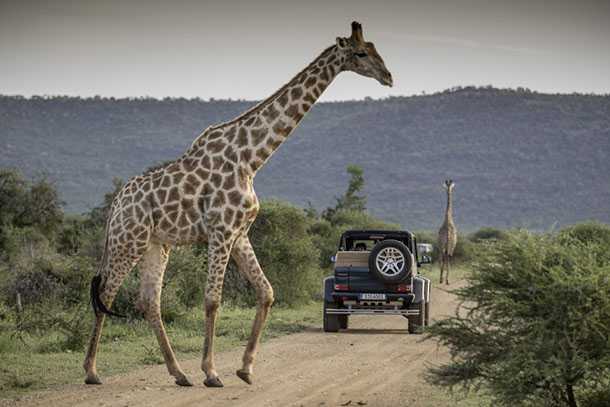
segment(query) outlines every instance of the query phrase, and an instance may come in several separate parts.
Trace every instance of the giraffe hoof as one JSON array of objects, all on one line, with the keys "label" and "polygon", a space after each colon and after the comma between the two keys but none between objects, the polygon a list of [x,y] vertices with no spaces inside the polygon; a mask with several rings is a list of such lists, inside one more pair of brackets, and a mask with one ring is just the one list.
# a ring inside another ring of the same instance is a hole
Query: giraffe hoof
[{"label": "giraffe hoof", "polygon": [[190,387],[194,385],[192,383],[187,376],[183,376],[181,377],[180,377],[175,380],[175,384],[176,384],[179,386]]},{"label": "giraffe hoof", "polygon": [[204,385],[207,387],[224,387],[223,383],[222,382],[219,377],[212,377],[214,378],[209,378],[204,381]]},{"label": "giraffe hoof", "polygon": [[87,376],[85,380],[85,384],[90,385],[100,385],[103,383],[97,375],[93,375],[91,376]]},{"label": "giraffe hoof", "polygon": [[236,373],[237,376],[245,382],[250,385],[253,383],[251,374],[243,370],[237,370]]}]

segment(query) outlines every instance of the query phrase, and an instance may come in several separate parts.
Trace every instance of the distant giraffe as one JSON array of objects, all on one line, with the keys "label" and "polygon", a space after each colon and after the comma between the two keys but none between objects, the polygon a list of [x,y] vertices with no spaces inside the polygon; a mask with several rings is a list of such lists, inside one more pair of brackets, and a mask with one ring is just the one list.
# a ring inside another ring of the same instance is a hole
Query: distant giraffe
[{"label": "distant giraffe", "polygon": [[457,229],[454,223],[452,213],[452,195],[455,183],[451,180],[446,180],[443,185],[447,192],[447,204],[444,221],[439,230],[438,240],[440,257],[440,283],[443,283],[443,272],[445,272],[445,283],[449,285],[448,276],[449,272],[450,260],[453,255],[457,242]]},{"label": "distant giraffe", "polygon": [[392,77],[372,43],[364,41],[361,25],[354,21],[350,38],[336,38],[336,44],[326,49],[310,64],[270,97],[233,120],[207,128],[180,158],[161,167],[129,180],[114,199],[107,223],[105,247],[101,266],[91,285],[92,300],[96,318],[84,365],[87,384],[101,384],[96,369],[96,355],[105,314],[113,314],[109,309],[124,279],[137,263],[140,267],[141,286],[138,306],[156,334],[168,370],[178,385],[191,386],[191,382],[178,364],[165,331],[160,312],[160,301],[163,275],[172,246],[201,242],[207,242],[209,265],[205,298],[205,336],[201,366],[206,376],[205,385],[211,387],[223,387],[215,367],[213,353],[216,320],[220,303],[225,270],[230,257],[236,262],[239,272],[247,278],[256,291],[257,307],[252,329],[243,357],[243,366],[236,374],[248,384],[252,384],[253,364],[262,331],[274,297],[272,288],[260,267],[248,237],[248,231],[259,210],[259,203],[253,188],[253,177],[292,132],[322,93],[341,71],[350,71],[375,79],[384,85],[392,86]]}]

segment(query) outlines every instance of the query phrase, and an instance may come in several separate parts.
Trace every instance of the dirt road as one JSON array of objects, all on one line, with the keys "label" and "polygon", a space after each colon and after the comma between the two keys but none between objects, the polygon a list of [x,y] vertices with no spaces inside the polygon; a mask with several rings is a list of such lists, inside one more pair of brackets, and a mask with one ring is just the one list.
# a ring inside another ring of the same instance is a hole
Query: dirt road
[{"label": "dirt road", "polygon": [[[407,334],[406,320],[400,316],[377,317],[362,316],[350,318],[350,329],[336,334],[323,333],[320,328],[271,340],[263,344],[255,368],[255,383],[249,387],[235,376],[234,372],[239,366],[243,348],[217,354],[217,366],[225,387],[218,390],[203,387],[199,359],[183,361],[182,365],[196,384],[190,388],[181,388],[174,385],[164,366],[148,367],[123,375],[106,378],[103,386],[69,385],[23,397],[16,405],[25,406],[246,406],[399,406],[403,405],[416,406],[454,405],[453,401],[438,398],[438,390],[424,383],[423,376],[426,366],[447,360],[447,353],[431,341],[421,342],[421,336]],[[447,292],[433,288],[432,318],[452,313],[456,306],[455,299]]]}]

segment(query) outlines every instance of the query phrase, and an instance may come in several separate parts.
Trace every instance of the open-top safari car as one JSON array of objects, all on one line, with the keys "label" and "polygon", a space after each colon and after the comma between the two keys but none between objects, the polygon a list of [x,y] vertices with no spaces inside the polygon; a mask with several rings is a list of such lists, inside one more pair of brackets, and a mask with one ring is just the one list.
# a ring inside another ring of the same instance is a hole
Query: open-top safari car
[{"label": "open-top safari car", "polygon": [[348,328],[349,315],[401,315],[408,319],[408,333],[420,332],[421,328],[428,325],[430,304],[430,280],[418,274],[418,266],[430,262],[431,244],[417,244],[414,234],[407,231],[359,230],[348,230],[341,237],[338,250],[334,258],[334,275],[324,279],[324,331],[333,332]]}]

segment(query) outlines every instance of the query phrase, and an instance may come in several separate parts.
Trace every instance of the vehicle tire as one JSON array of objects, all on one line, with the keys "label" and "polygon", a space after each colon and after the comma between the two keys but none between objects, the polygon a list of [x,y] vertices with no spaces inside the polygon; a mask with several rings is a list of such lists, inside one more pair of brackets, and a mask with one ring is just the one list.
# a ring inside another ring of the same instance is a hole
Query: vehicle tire
[{"label": "vehicle tire", "polygon": [[339,325],[340,329],[348,329],[348,324],[349,318],[348,320],[348,315],[339,315]]},{"label": "vehicle tire", "polygon": [[323,311],[323,328],[324,332],[338,332],[340,326],[339,315],[333,315],[326,312],[327,308],[334,308],[338,305],[333,302],[329,302],[325,301]]},{"label": "vehicle tire", "polygon": [[410,276],[412,255],[409,249],[402,242],[391,239],[380,241],[374,248],[369,255],[369,269],[372,274],[381,281],[387,283],[399,283],[405,280]]},{"label": "vehicle tire", "polygon": [[425,321],[426,305],[424,301],[419,302],[421,303],[411,304],[408,309],[416,309],[419,311],[419,315],[408,316],[408,330],[409,334],[417,334],[421,333],[423,328],[425,325]]}]

